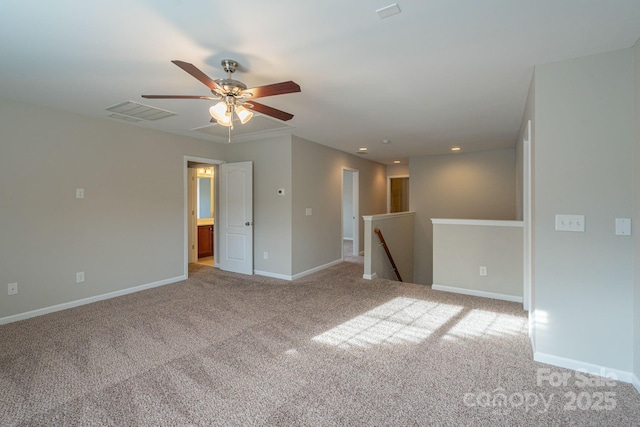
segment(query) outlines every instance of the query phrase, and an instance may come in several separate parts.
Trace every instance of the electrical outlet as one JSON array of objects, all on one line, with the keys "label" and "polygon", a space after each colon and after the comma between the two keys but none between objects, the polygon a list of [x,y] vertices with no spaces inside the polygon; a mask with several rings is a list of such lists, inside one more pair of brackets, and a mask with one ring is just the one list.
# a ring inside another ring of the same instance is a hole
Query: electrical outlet
[{"label": "electrical outlet", "polygon": [[487,267],[485,266],[480,266],[479,268],[479,272],[480,276],[487,276]]},{"label": "electrical outlet", "polygon": [[80,199],[84,198],[84,189],[82,188],[76,188],[76,198]]},{"label": "electrical outlet", "polygon": [[266,260],[268,259],[268,253],[269,252],[265,251],[263,253],[263,259]]},{"label": "electrical outlet", "polygon": [[8,286],[8,295],[16,295],[18,292],[18,284],[16,283],[9,283]]},{"label": "electrical outlet", "polygon": [[85,281],[85,279],[84,272],[77,272],[76,275],[76,283],[80,283]]}]

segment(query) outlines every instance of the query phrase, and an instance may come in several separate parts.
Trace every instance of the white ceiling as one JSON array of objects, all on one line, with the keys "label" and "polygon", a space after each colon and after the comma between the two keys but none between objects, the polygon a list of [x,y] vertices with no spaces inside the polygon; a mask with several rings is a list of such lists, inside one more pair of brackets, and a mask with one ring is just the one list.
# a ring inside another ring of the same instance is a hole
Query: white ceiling
[{"label": "white ceiling", "polygon": [[[303,92],[264,98],[260,102],[295,114],[289,131],[304,138],[354,154],[361,145],[370,148],[367,158],[385,163],[411,156],[444,153],[454,144],[470,151],[514,146],[534,65],[633,46],[640,35],[640,0],[398,0],[402,13],[382,20],[375,11],[394,2],[387,0],[226,0],[2,0],[0,8],[0,97],[33,103],[109,120],[107,107],[130,100],[176,112],[177,116],[132,124],[223,143],[227,139],[197,129],[208,124],[210,100],[145,100],[140,94],[210,95],[205,86],[169,61],[177,59],[192,63],[213,78],[225,77],[219,62],[227,58],[238,60],[242,68],[233,76],[250,87],[289,80],[299,83]],[[382,139],[390,139],[392,144],[382,145]]]}]

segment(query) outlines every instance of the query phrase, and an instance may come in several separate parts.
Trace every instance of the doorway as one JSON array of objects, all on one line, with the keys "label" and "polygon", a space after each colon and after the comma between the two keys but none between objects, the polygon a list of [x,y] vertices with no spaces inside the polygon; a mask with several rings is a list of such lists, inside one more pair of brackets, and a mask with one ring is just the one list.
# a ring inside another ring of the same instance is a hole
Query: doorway
[{"label": "doorway", "polygon": [[387,182],[387,213],[405,212],[409,211],[409,176],[404,175],[402,176],[389,176]]},{"label": "doorway", "polygon": [[215,208],[214,204],[215,196],[215,167],[207,165],[197,165],[195,168],[195,194],[196,228],[197,228],[196,239],[193,245],[196,249],[197,263],[210,266],[214,266],[214,254],[215,250],[214,237],[214,220]]},{"label": "doorway", "polygon": [[184,156],[184,172],[185,186],[184,190],[185,216],[184,232],[185,240],[184,263],[185,275],[188,275],[190,262],[213,266],[217,264],[215,221],[217,213],[218,198],[217,191],[218,184],[216,178],[218,165],[224,162],[212,159]]},{"label": "doorway", "polygon": [[342,258],[360,255],[359,244],[359,240],[360,232],[359,228],[360,224],[359,217],[359,171],[355,169],[349,169],[345,168],[343,171],[342,196]]}]

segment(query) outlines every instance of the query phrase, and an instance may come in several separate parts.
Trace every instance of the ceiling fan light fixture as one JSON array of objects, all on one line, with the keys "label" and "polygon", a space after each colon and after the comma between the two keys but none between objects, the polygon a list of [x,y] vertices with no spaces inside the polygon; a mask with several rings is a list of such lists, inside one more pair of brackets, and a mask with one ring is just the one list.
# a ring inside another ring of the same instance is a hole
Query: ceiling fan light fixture
[{"label": "ceiling fan light fixture", "polygon": [[228,127],[232,126],[232,115],[230,110],[229,112],[225,102],[219,102],[219,103],[211,107],[209,111],[211,115],[216,121],[220,125]]},{"label": "ceiling fan light fixture", "polygon": [[235,112],[237,115],[241,123],[244,124],[248,122],[253,116],[253,112],[240,105],[239,105],[235,107]]},{"label": "ceiling fan light fixture", "polygon": [[232,122],[230,114],[223,119],[221,121],[220,119],[216,119],[217,123],[221,125],[221,126],[230,127],[232,126]]},{"label": "ceiling fan light fixture", "polygon": [[226,102],[220,101],[209,109],[210,115],[219,122],[223,121],[228,120],[228,114],[227,110],[228,110]]}]

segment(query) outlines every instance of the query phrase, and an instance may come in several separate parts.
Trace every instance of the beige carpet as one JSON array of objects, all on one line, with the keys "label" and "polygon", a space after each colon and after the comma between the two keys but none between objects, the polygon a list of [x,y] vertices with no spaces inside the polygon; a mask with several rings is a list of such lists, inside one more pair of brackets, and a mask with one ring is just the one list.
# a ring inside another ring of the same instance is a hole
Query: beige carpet
[{"label": "beige carpet", "polygon": [[518,304],[437,292],[424,286],[381,280],[361,280],[362,264],[347,262],[293,282],[231,274],[203,266],[194,266],[190,280],[0,327],[0,426],[44,426],[61,425],[168,426],[199,425],[239,426],[264,425],[298,426],[467,425],[638,425],[640,418],[640,395],[627,383],[600,384],[595,377],[583,377],[573,372],[533,362],[526,332],[526,316]]}]

